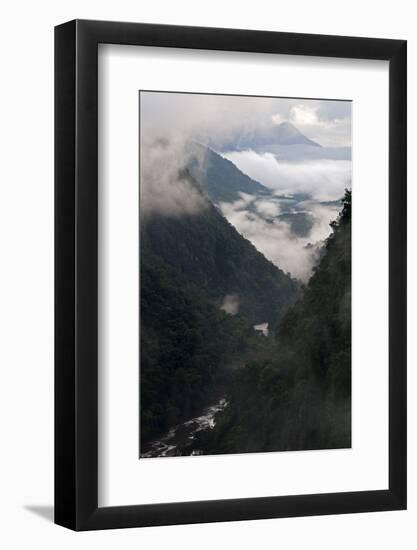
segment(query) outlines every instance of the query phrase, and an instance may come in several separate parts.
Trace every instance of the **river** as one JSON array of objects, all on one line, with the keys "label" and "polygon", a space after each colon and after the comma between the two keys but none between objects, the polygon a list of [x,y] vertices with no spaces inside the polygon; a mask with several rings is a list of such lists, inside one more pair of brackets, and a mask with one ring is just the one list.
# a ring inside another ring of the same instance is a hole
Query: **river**
[{"label": "river", "polygon": [[213,429],[216,423],[215,418],[217,414],[225,409],[228,403],[225,398],[221,398],[218,402],[204,409],[201,415],[195,417],[170,429],[165,435],[147,445],[144,450],[144,452],[140,454],[140,458],[163,457],[175,456],[198,455],[202,452],[192,444],[199,432]]}]

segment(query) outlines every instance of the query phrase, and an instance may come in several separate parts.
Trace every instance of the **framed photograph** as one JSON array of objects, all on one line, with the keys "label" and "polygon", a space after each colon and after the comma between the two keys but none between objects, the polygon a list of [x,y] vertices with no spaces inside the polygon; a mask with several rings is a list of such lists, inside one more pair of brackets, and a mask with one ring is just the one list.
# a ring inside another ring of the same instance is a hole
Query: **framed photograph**
[{"label": "framed photograph", "polygon": [[406,41],[396,40],[75,20],[55,28],[55,240],[56,278],[55,383],[55,523],[76,530],[86,530],[406,509]]}]

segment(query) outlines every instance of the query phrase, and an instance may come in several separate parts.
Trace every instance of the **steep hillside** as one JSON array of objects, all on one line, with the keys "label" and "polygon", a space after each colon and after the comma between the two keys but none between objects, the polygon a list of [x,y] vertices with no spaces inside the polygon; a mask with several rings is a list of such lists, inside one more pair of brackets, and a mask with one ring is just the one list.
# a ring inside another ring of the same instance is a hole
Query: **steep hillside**
[{"label": "steep hillside", "polygon": [[[184,419],[224,391],[231,364],[242,364],[247,356],[265,347],[265,338],[254,331],[253,324],[270,322],[282,316],[286,309],[296,298],[299,288],[296,282],[273,265],[233,228],[206,198],[205,208],[198,213],[169,216],[155,213],[141,216],[140,257],[140,335],[141,446],[146,444],[150,439]],[[224,304],[232,297],[233,311],[229,310]],[[188,176],[194,186],[198,184]]]},{"label": "steep hillside", "polygon": [[250,242],[241,236],[213,205],[207,203],[207,209],[195,216],[168,217],[164,216],[151,216],[141,228],[141,254],[145,255],[151,252],[157,255],[188,282],[197,286],[211,301],[219,306],[227,295],[235,295],[239,304],[238,312],[245,315],[252,323],[271,322],[277,318],[285,306],[293,301],[298,288],[297,283],[265,258]]},{"label": "steep hillside", "polygon": [[225,365],[237,354],[243,353],[254,332],[250,323],[240,316],[229,316],[208,300],[206,295],[200,292],[196,285],[190,284],[156,254],[146,251],[141,258],[140,343],[140,377],[141,445],[146,444],[150,439],[188,417],[218,395],[225,382]]},{"label": "steep hillside", "polygon": [[213,203],[217,204],[221,202],[231,202],[240,199],[240,193],[261,196],[266,196],[270,195],[269,189],[240,171],[235,164],[221,156],[211,149],[196,143],[194,143],[189,146],[193,154],[188,168],[191,174],[199,183]]},{"label": "steep hillside", "polygon": [[350,192],[346,192],[342,211],[337,221],[332,224],[333,232],[327,241],[324,255],[298,302],[290,308],[282,321],[277,323],[275,328],[277,343],[268,360],[249,363],[236,373],[229,396],[229,405],[218,418],[217,427],[200,442],[204,453],[275,451],[326,448],[343,448],[351,446],[351,411],[350,407],[351,385],[351,199]]}]

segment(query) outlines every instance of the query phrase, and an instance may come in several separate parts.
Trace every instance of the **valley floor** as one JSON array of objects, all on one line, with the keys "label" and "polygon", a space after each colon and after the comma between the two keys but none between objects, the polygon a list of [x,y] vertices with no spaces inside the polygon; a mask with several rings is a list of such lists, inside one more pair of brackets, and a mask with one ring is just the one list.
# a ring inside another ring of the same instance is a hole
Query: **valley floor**
[{"label": "valley floor", "polygon": [[173,427],[165,434],[158,439],[145,446],[144,452],[140,454],[140,458],[145,458],[175,456],[189,456],[202,454],[199,448],[199,440],[197,436],[204,432],[214,428],[216,421],[216,415],[227,407],[227,402],[225,398],[222,398],[214,404],[204,409],[201,414]]}]

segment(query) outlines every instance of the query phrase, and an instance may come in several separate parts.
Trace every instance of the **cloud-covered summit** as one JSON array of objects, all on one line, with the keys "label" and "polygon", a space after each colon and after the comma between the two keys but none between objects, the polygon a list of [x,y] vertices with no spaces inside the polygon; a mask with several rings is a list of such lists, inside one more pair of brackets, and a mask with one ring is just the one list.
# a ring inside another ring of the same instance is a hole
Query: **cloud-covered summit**
[{"label": "cloud-covered summit", "polygon": [[[270,151],[277,146],[281,146],[300,145],[321,148],[320,144],[308,138],[297,128],[291,122],[286,121],[278,123],[274,123],[266,127],[255,127],[251,129],[242,129],[234,135],[232,134],[229,140],[221,140],[218,144],[219,148],[223,150],[250,149],[257,151]],[[213,143],[214,147],[217,144]]]},{"label": "cloud-covered summit", "polygon": [[304,281],[308,280],[322,242],[330,233],[329,223],[337,217],[344,188],[351,188],[351,101],[342,101],[157,92],[140,92],[141,189],[142,210],[172,216],[197,215],[206,209],[205,197],[188,177],[184,177],[184,170],[198,183],[231,224],[274,264]]},{"label": "cloud-covered summit", "polygon": [[326,147],[351,147],[351,101],[318,100],[310,99],[220,95],[214,94],[159,92],[144,92],[140,93],[141,130],[148,139],[156,138],[162,136],[169,138],[191,138],[204,143],[216,143],[218,148],[224,150],[224,145],[234,136],[243,136],[255,132],[259,135],[265,135],[276,130],[283,123],[289,123],[297,128],[306,138]]}]

